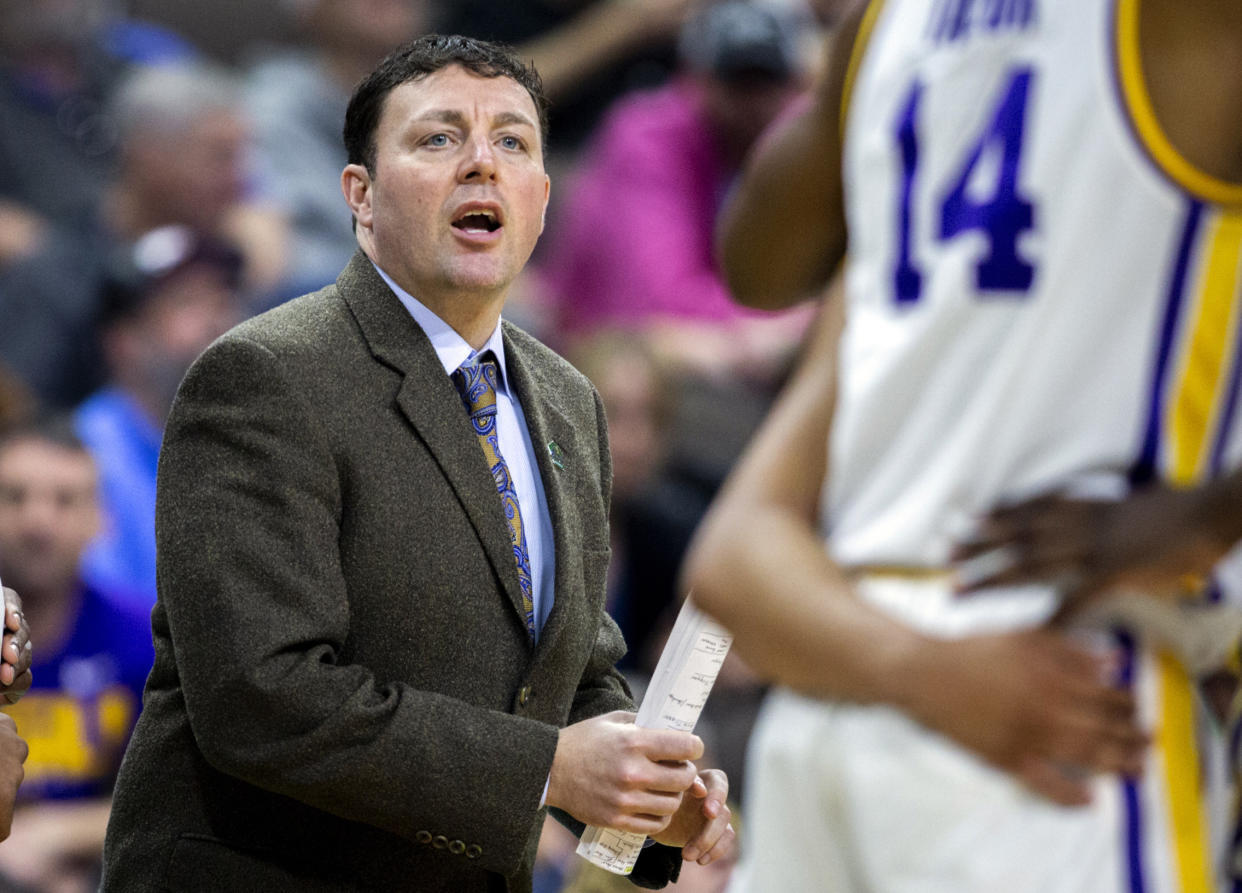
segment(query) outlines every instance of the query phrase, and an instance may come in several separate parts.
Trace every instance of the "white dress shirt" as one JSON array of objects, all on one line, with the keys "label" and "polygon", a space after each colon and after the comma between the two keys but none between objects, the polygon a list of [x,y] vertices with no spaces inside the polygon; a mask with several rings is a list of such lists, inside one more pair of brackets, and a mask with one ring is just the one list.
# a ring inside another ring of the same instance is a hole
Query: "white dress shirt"
[{"label": "white dress shirt", "polygon": [[451,376],[462,363],[476,355],[491,350],[496,357],[501,374],[497,395],[497,432],[501,453],[509,470],[518,499],[531,569],[536,641],[550,611],[554,600],[555,560],[551,520],[533,445],[519,400],[510,387],[500,322],[482,348],[476,352],[460,335],[428,308],[394,282],[384,271],[376,267],[377,271],[428,337],[446,373]]}]

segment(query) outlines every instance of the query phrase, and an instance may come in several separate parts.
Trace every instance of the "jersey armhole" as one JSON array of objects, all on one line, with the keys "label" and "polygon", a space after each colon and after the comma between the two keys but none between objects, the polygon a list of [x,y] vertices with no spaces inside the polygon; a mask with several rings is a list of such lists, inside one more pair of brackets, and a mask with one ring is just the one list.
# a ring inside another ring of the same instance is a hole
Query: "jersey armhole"
[{"label": "jersey armhole", "polygon": [[1217,178],[1202,171],[1184,157],[1171,143],[1157,119],[1144,77],[1139,46],[1139,14],[1140,0],[1114,0],[1113,33],[1112,38],[1113,76],[1120,104],[1137,143],[1159,173],[1193,196],[1211,203],[1242,208],[1242,185]]}]

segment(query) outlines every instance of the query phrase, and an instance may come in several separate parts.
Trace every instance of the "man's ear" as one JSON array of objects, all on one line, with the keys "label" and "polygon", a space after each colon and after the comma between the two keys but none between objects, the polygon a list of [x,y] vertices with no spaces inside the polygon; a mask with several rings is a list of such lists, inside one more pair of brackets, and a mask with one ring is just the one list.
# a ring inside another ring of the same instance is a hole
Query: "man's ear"
[{"label": "man's ear", "polygon": [[341,186],[343,194],[358,224],[369,229],[371,225],[371,177],[365,166],[351,163],[344,168],[341,178]]}]

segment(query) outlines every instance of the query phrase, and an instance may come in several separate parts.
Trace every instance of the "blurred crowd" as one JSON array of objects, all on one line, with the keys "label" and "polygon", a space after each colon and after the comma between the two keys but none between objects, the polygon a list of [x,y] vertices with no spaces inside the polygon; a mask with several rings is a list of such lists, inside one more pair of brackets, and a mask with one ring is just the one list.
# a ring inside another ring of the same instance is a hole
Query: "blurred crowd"
[{"label": "blurred crowd", "polygon": [[[427,30],[460,33],[514,44],[541,72],[553,103],[548,165],[554,185],[544,237],[504,314],[567,356],[597,385],[608,413],[615,475],[609,606],[632,648],[623,666],[640,692],[683,596],[676,584],[681,555],[703,511],[773,396],[799,347],[808,311],[762,316],[730,301],[711,256],[714,218],[750,146],[804,92],[820,70],[822,38],[841,10],[836,0],[399,0],[0,0],[0,580],[21,592],[36,645],[35,690],[11,711],[31,749],[12,839],[0,848],[0,891],[94,890],[113,776],[138,709],[152,646],[146,617],[156,597],[154,526],[155,478],[163,422],[183,373],[204,346],[240,320],[333,281],[357,246],[340,188],[343,112],[354,83],[394,46]],[[715,763],[729,772],[741,822],[745,742],[762,687],[746,668],[730,659],[700,727]],[[608,889],[611,876],[583,872],[566,832],[550,825],[541,852],[540,891]],[[730,866],[687,866],[677,890],[721,890]]]}]

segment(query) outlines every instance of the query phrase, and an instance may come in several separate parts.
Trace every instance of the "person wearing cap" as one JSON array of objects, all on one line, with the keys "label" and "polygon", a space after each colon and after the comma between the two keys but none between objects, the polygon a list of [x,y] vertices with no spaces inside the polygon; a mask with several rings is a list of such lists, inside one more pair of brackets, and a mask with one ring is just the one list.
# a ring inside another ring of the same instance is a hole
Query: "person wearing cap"
[{"label": "person wearing cap", "polygon": [[628,587],[616,609],[631,649],[628,662],[642,661],[667,628],[681,593],[675,571],[695,525],[764,409],[775,379],[800,338],[806,313],[760,314],[738,307],[731,299],[713,258],[712,235],[717,212],[747,150],[766,124],[789,107],[808,80],[800,43],[810,21],[793,11],[737,0],[707,5],[686,22],[679,36],[679,75],[666,86],[625,97],[607,114],[550,218],[548,241],[538,260],[540,278],[568,353],[618,330],[645,341],[658,364],[669,371],[675,410],[664,433],[667,459],[660,475],[615,507],[627,539],[652,546],[627,555],[627,578],[643,583]]},{"label": "person wearing cap", "polygon": [[807,71],[800,52],[802,28],[810,23],[794,12],[738,0],[707,5],[687,22],[680,33],[680,75],[665,87],[624,98],[608,113],[581,160],[558,207],[538,266],[559,327],[576,337],[613,326],[643,332],[675,366],[704,374],[768,371],[796,339],[803,317],[771,319],[737,307],[730,299],[712,257],[712,233],[717,211],[748,149],[764,128],[806,87]]},{"label": "person wearing cap", "polygon": [[78,433],[88,446],[99,468],[104,520],[101,533],[83,557],[83,575],[89,583],[148,610],[156,598],[154,518],[158,456],[164,424],[179,382],[192,361],[206,346],[244,316],[246,305],[239,288],[242,258],[233,245],[184,225],[155,228],[115,253],[108,264],[100,296],[100,337],[109,383],[84,401],[73,413]]},{"label": "person wearing cap", "polygon": [[635,865],[635,879],[662,887],[687,859],[708,863],[734,849],[724,774],[695,766],[704,744],[689,732],[636,727],[628,687],[614,668],[625,642],[604,609],[611,475],[606,424],[598,395],[572,366],[501,316],[507,294],[538,240],[551,185],[543,161],[545,110],[537,74],[502,46],[433,34],[396,49],[357,87],[346,112],[343,198],[355,221],[359,249],[334,284],[250,319],[213,343],[186,374],[168,420],[160,462],[156,519],[159,598],[151,617],[157,657],[116,789],[105,851],[103,890],[440,891],[447,893],[528,893],[545,808],[558,808],[566,821],[638,832],[656,839]]}]

